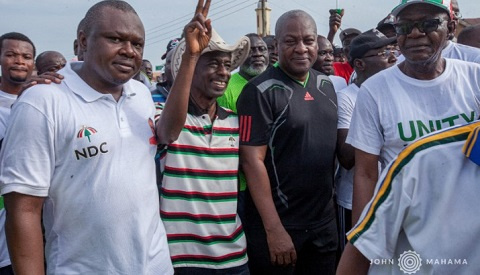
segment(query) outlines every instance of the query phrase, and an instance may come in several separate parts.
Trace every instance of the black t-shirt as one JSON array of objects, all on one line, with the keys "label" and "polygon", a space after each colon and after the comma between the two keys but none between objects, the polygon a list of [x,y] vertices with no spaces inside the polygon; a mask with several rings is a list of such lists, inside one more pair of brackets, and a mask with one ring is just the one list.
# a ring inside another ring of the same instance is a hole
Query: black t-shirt
[{"label": "black t-shirt", "polygon": [[[268,147],[265,159],[265,165],[267,169],[270,181],[274,203],[284,226],[291,229],[313,228],[331,220],[334,216],[334,210],[331,203],[333,190],[334,166],[337,132],[337,104],[336,95],[332,84],[328,77],[313,70],[309,70],[309,77],[304,85],[292,79],[278,67],[271,67],[263,73],[250,81],[244,88],[237,102],[237,107],[240,118],[240,131],[241,145],[258,146],[264,145]],[[261,220],[248,193],[246,199],[246,227],[256,227],[262,225]],[[255,182],[248,185],[254,186]]]}]

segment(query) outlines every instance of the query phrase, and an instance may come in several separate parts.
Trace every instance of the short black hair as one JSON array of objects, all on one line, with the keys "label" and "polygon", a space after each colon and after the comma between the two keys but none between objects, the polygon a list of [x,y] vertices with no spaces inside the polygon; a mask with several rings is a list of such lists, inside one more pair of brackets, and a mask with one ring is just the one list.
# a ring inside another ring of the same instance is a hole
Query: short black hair
[{"label": "short black hair", "polygon": [[267,41],[271,41],[275,40],[275,36],[273,35],[267,35],[263,37],[262,38],[265,43],[267,43]]},{"label": "short black hair", "polygon": [[79,33],[79,32],[84,29],[85,22],[85,18],[82,18],[79,23],[77,27],[77,37]]},{"label": "short black hair", "polygon": [[463,44],[467,43],[476,33],[476,32],[480,31],[480,24],[475,24],[477,25],[471,25],[464,28],[462,30],[459,34],[457,38],[457,42]]},{"label": "short black hair", "polygon": [[[262,42],[266,44],[266,41],[265,43],[261,36],[256,33],[247,33],[249,34],[244,35],[250,39],[248,40],[252,41],[253,38],[257,38],[262,41]],[[251,44],[250,46],[252,46]]]},{"label": "short black hair", "polygon": [[256,33],[247,33],[249,34],[244,35],[249,38],[253,37],[257,37],[261,39],[263,38],[258,34]]},{"label": "short black hair", "polygon": [[131,12],[138,16],[138,15],[134,9],[131,5],[124,1],[118,0],[105,0],[100,2],[99,2],[91,7],[87,12],[84,18],[79,24],[79,28],[83,27],[83,31],[87,36],[90,32],[92,27],[98,18],[104,17],[102,13],[104,8],[108,7],[126,12]]},{"label": "short black hair", "polygon": [[333,45],[326,37],[322,35],[317,35],[317,41],[320,40],[326,40],[331,44],[332,44],[332,48],[333,46]]},{"label": "short black hair", "polygon": [[0,37],[0,54],[3,46],[3,41],[8,39],[13,40],[17,40],[26,42],[32,45],[33,49],[33,57],[35,57],[36,53],[36,49],[33,43],[26,35],[16,32],[8,32],[10,33],[6,33],[1,36]]},{"label": "short black hair", "polygon": [[281,15],[277,21],[275,27],[275,35],[278,36],[281,32],[287,19],[294,18],[300,18],[305,19],[311,23],[312,23],[312,26],[314,29],[315,34],[317,34],[317,29],[315,21],[311,15],[306,12],[302,10],[290,10]]}]

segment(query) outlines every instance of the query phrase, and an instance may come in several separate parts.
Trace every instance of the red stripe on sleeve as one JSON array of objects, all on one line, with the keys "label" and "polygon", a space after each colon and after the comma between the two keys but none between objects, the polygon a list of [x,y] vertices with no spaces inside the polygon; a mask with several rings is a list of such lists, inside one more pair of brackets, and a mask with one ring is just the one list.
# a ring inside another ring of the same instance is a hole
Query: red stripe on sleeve
[{"label": "red stripe on sleeve", "polygon": [[252,116],[241,116],[240,119],[240,135],[241,141],[248,142],[250,139],[251,130],[251,126]]},{"label": "red stripe on sleeve", "polygon": [[241,116],[241,140],[244,141],[245,141],[246,137],[246,133],[247,127],[248,126],[246,122],[247,120],[246,121],[246,116]]},{"label": "red stripe on sleeve", "polygon": [[248,126],[247,132],[247,136],[246,141],[248,142],[250,141],[250,137],[252,124],[252,116],[248,116],[248,121],[247,126],[248,124],[247,128]]}]

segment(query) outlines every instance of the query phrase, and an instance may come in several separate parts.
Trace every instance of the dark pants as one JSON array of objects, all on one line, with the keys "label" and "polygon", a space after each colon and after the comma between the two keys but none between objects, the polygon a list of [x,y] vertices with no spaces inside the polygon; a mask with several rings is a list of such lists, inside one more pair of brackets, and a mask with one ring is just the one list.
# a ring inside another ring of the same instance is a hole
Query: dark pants
[{"label": "dark pants", "polygon": [[249,268],[252,275],[269,274],[282,275],[303,274],[308,275],[312,274],[325,275],[335,274],[336,257],[336,253],[338,242],[338,236],[335,218],[328,223],[317,228],[309,230],[287,230],[295,246],[297,257],[297,261],[295,267],[289,266],[287,267],[275,266],[271,264],[267,241],[265,232],[263,228],[253,228],[245,229],[247,240],[247,248],[249,260]]},{"label": "dark pants", "polygon": [[237,267],[228,268],[224,269],[212,269],[193,267],[185,267],[175,268],[175,275],[250,275],[249,271],[248,266],[249,265],[245,264]]},{"label": "dark pants", "polygon": [[238,197],[237,208],[237,212],[241,221],[242,221],[242,224],[244,224],[246,220],[245,219],[245,195],[246,191],[245,190],[243,191],[238,191]]},{"label": "dark pants", "polygon": [[11,265],[10,265],[8,266],[7,266],[0,268],[0,275],[14,275],[13,270]]},{"label": "dark pants", "polygon": [[340,253],[342,253],[348,240],[347,241],[346,235],[352,228],[352,211],[349,209],[341,207],[343,206],[338,205],[337,207],[339,236],[339,242],[340,240],[339,247]]}]

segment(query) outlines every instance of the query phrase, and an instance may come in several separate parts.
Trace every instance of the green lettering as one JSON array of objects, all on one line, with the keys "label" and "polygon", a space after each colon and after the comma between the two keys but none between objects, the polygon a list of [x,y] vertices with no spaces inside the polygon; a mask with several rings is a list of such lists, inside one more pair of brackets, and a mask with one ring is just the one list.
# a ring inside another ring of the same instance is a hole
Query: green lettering
[{"label": "green lettering", "polygon": [[415,129],[414,121],[409,121],[410,128],[411,132],[411,137],[405,137],[405,134],[403,129],[403,125],[404,124],[400,123],[397,124],[400,136],[400,137],[402,140],[407,142],[414,141],[416,138],[417,137]]},{"label": "green lettering", "polygon": [[[425,136],[424,135],[430,133],[429,129],[427,127],[422,121],[418,120],[417,121],[417,126],[419,134],[418,133],[419,137]],[[425,134],[424,133],[425,130]]]},{"label": "green lettering", "polygon": [[436,130],[441,130],[442,128],[441,121],[439,120],[434,121],[436,122]]},{"label": "green lettering", "polygon": [[430,132],[434,132],[435,130],[434,121],[430,120],[429,121]]},{"label": "green lettering", "polygon": [[443,123],[448,122],[450,127],[455,125],[454,121],[460,117],[458,115],[454,115],[456,116],[449,117],[442,120]]},{"label": "green lettering", "polygon": [[469,119],[467,116],[468,115],[461,113],[463,114],[460,114],[463,119],[468,123],[474,121],[475,119],[475,113],[476,112],[472,111]]}]

